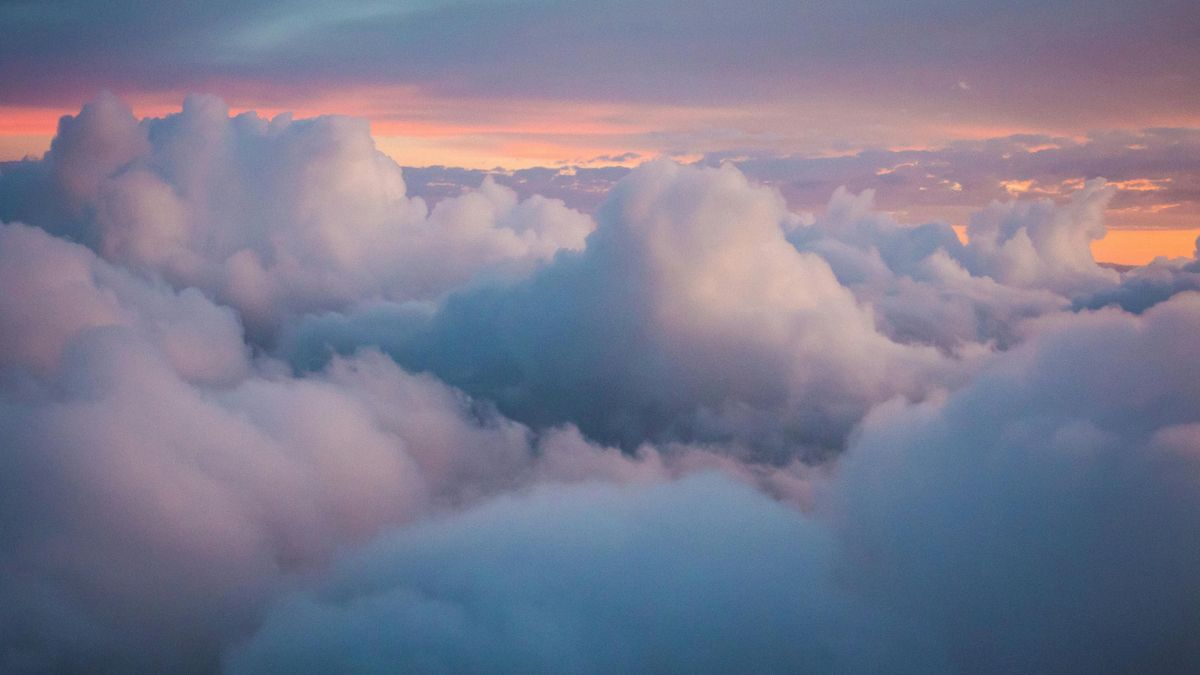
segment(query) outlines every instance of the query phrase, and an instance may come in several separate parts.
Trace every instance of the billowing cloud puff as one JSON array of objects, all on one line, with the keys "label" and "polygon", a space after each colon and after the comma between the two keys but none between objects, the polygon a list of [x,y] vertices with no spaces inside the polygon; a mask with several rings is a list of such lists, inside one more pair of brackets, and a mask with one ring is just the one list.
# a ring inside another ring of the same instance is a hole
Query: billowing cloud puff
[{"label": "billowing cloud puff", "polygon": [[17,224],[0,224],[0,286],[6,290],[0,297],[0,368],[29,370],[40,374],[56,370],[70,341],[83,330],[107,326],[132,327],[158,346],[179,375],[191,380],[212,383],[227,382],[242,376],[248,369],[248,351],[242,340],[242,330],[232,310],[215,305],[192,288],[177,292],[162,284],[152,284],[102,260],[85,247],[50,236],[41,230]]},{"label": "billowing cloud puff", "polygon": [[[4,496],[0,550],[0,593],[7,599],[0,613],[0,662],[6,671],[82,668],[208,670],[220,646],[253,624],[257,607],[291,576],[313,573],[337,550],[421,515],[455,507],[532,480],[578,480],[573,474],[605,475],[588,467],[601,463],[615,480],[656,480],[672,475],[660,462],[631,459],[591,446],[573,432],[548,432],[540,438],[428,377],[406,375],[381,355],[334,363],[323,373],[299,381],[266,372],[217,389],[185,382],[161,353],[130,328],[112,326],[84,329],[72,339],[58,369],[50,376],[7,386],[0,401],[0,483]],[[554,460],[544,465],[535,464],[539,453]]]},{"label": "billowing cloud puff", "polygon": [[568,431],[543,434],[554,464],[536,469],[532,433],[429,377],[408,375],[380,355],[335,363],[320,375],[296,381],[270,360],[251,361],[233,310],[215,305],[193,288],[178,292],[115,268],[86,248],[16,224],[0,226],[0,387],[0,493],[4,494],[0,533],[0,662],[4,669],[185,667],[203,670],[215,656],[215,645],[251,618],[250,610],[287,574],[303,572],[345,545],[431,510],[469,501],[538,475],[547,480],[572,468],[568,453],[584,461],[603,452]]},{"label": "billowing cloud puff", "polygon": [[436,521],[383,538],[345,562],[318,588],[280,599],[255,637],[230,653],[229,672],[332,672],[351,668],[360,672],[527,672],[865,672],[890,669],[904,657],[915,671],[921,655],[901,653],[884,618],[870,615],[832,584],[832,538],[823,525],[746,488],[711,475],[648,488],[583,487],[544,489],[524,498],[501,500],[448,521]]},{"label": "billowing cloud puff", "polygon": [[[85,329],[74,338],[58,371],[49,377],[6,388],[0,402],[0,485],[4,495],[0,544],[0,593],[7,599],[0,611],[0,664],[6,672],[84,669],[210,671],[222,646],[232,644],[256,624],[263,603],[295,582],[317,577],[336,551],[360,544],[384,528],[465,507],[487,496],[533,484],[587,481],[658,482],[701,468],[729,469],[732,476],[786,498],[796,497],[804,476],[790,471],[752,471],[700,450],[665,458],[649,447],[636,458],[596,447],[571,430],[549,430],[536,435],[427,376],[407,375],[381,355],[334,362],[326,371],[300,380],[266,372],[218,389],[184,382],[156,349],[127,327]],[[774,510],[789,510],[761,497]]]},{"label": "billowing cloud puff", "polygon": [[[576,423],[591,436],[632,447],[646,439],[737,440],[787,455],[832,448],[870,405],[898,394],[919,397],[951,367],[934,349],[897,344],[878,332],[872,316],[837,279],[822,257],[798,251],[783,235],[793,218],[775,191],[750,184],[736,168],[694,169],[663,161],[643,166],[617,185],[597,215],[600,225],[581,254],[563,255],[525,281],[513,285],[482,288],[451,296],[423,329],[392,328],[393,335],[411,335],[392,350],[403,363],[430,370],[449,382],[495,401],[508,413],[533,424]],[[297,340],[303,343],[323,340],[322,321],[303,326]],[[397,324],[414,313],[398,312]]]},{"label": "billowing cloud puff", "polygon": [[891,610],[902,609],[913,627],[940,640],[948,659],[962,672],[1083,672],[1145,670],[1182,673],[1200,658],[1200,577],[1196,571],[1200,542],[1194,535],[1200,525],[1200,365],[1190,338],[1200,332],[1200,295],[1191,292],[1156,306],[1139,318],[1114,310],[1053,319],[1029,342],[1007,353],[951,397],[914,406],[886,405],[869,417],[840,465],[840,518],[848,580]]},{"label": "billowing cloud puff", "polygon": [[430,299],[478,275],[523,273],[561,248],[580,248],[592,225],[589,218],[541,196],[519,201],[512,191],[487,180],[480,189],[440,203],[429,213],[422,199],[407,199],[400,167],[376,149],[365,121],[337,116],[295,121],[285,114],[268,121],[250,112],[230,118],[226,105],[214,97],[189,96],[179,114],[138,122],[124,104],[107,94],[86,105],[77,117],[65,117],[47,159],[1,178],[39,196],[38,200],[15,198],[0,212],[87,243],[110,261],[161,275],[177,287],[198,287],[239,310],[259,337],[288,313],[338,308],[354,300],[371,297],[399,300]]},{"label": "billowing cloud puff", "polygon": [[[376,532],[380,526],[409,520],[438,502],[488,490],[487,481],[471,484],[470,475],[503,481],[506,467],[529,458],[527,431],[510,423],[494,423],[436,382],[407,378],[382,358],[335,366],[326,376],[299,382],[257,376],[215,391],[185,383],[155,349],[126,327],[89,328],[76,336],[54,376],[7,389],[0,405],[4,507],[0,584],[6,603],[0,615],[4,669],[151,668],[206,670],[214,657],[214,646],[247,624],[257,603],[287,574],[304,572],[338,548]],[[376,408],[389,410],[385,421],[376,416]]]},{"label": "billowing cloud puff", "polygon": [[0,280],[9,291],[0,302],[0,495],[0,597],[0,669],[10,671],[164,669],[203,672],[215,667],[219,650],[254,625],[262,604],[292,580],[319,573],[334,554],[382,531],[430,514],[451,512],[498,493],[538,484],[603,480],[621,483],[654,483],[701,469],[719,470],[791,503],[808,499],[804,469],[748,467],[705,449],[673,448],[666,456],[650,446],[631,456],[590,443],[571,427],[532,431],[427,375],[409,375],[378,352],[333,362],[321,372],[295,379],[283,364],[263,356],[251,358],[233,310],[215,305],[193,288],[179,292],[111,266],[88,249],[27,226],[0,224]]},{"label": "billowing cloud puff", "polygon": [[968,259],[973,270],[1010,286],[1043,288],[1070,295],[1114,285],[1119,279],[1118,272],[1098,266],[1090,251],[1090,243],[1105,236],[1104,208],[1115,192],[1100,179],[1090,181],[1063,206],[1057,206],[1049,199],[995,203],[972,217],[967,233],[969,240]]},{"label": "billowing cloud puff", "polygon": [[[879,328],[895,340],[908,343],[931,344],[952,352],[970,351],[975,343],[1006,345],[1016,340],[1014,332],[1021,320],[1065,308],[1069,301],[1046,288],[1013,287],[975,269],[975,258],[991,259],[979,247],[988,245],[973,241],[964,246],[948,224],[934,223],[912,226],[899,223],[889,214],[873,211],[874,191],[868,190],[856,195],[841,187],[834,192],[822,216],[795,228],[787,236],[797,248],[818,254],[830,264],[839,281],[851,289],[860,301],[873,307]],[[1071,255],[1091,261],[1086,239],[1072,242],[1083,250],[1070,250]],[[1032,244],[1022,252],[1031,259],[1055,254]],[[1070,224],[1070,214],[1063,214],[1048,205],[1042,205]],[[992,209],[1006,208],[997,204]]]},{"label": "billowing cloud puff", "polygon": [[[1096,181],[1066,204],[1020,201],[992,204],[972,221],[972,239],[964,246],[947,224],[905,225],[871,209],[873,194],[837,190],[823,216],[810,222],[788,211],[776,191],[751,184],[736,168],[696,169],[659,161],[636,170],[616,186],[598,212],[599,227],[581,254],[563,257],[516,286],[492,286],[452,295],[435,314],[410,305],[389,312],[379,305],[364,307],[350,320],[329,316],[306,320],[291,338],[300,362],[319,357],[327,344],[348,351],[356,344],[382,345],[405,364],[434,372],[451,383],[497,402],[508,414],[537,425],[571,421],[596,438],[632,447],[645,440],[736,440],[786,456],[840,447],[846,432],[870,406],[896,395],[920,398],[936,387],[953,385],[957,371],[991,349],[1017,343],[1024,320],[1069,308],[1071,297],[1117,287],[1119,273],[1096,265],[1088,244],[1103,231],[1102,210],[1110,191]],[[931,347],[957,358],[942,358]]]}]

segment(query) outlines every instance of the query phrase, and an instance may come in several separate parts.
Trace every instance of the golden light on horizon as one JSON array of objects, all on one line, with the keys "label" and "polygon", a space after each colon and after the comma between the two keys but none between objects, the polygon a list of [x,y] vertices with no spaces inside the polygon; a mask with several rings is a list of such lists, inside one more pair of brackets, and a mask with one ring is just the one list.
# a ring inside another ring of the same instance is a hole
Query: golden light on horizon
[{"label": "golden light on horizon", "polygon": [[[1155,230],[1141,229],[1119,229],[1109,228],[1102,239],[1094,241],[1091,246],[1093,255],[1098,262],[1137,266],[1144,265],[1159,257],[1172,258],[1191,258],[1195,254],[1197,239],[1200,235],[1200,228]],[[966,225],[952,225],[961,242],[965,244],[968,240]]]},{"label": "golden light on horizon", "polygon": [[1141,265],[1150,262],[1157,257],[1178,258],[1191,258],[1195,252],[1197,237],[1200,237],[1200,228],[1172,230],[1137,230],[1109,229],[1105,237],[1092,243],[1093,254],[1098,261],[1127,265]]},{"label": "golden light on horizon", "polygon": [[[631,167],[663,154],[667,141],[655,138],[656,129],[676,129],[680,134],[704,133],[705,125],[751,122],[747,112],[729,108],[504,100],[482,102],[432,97],[410,87],[379,89],[347,89],[319,96],[300,105],[267,91],[236,94],[228,100],[231,115],[254,111],[265,119],[290,111],[297,119],[327,114],[344,114],[367,118],[378,148],[402,166],[445,166],[480,170],[599,165]],[[1151,203],[1108,210],[1109,235],[1091,245],[1097,261],[1139,266],[1159,257],[1192,257],[1199,232],[1188,212],[1175,203]],[[0,162],[39,157],[48,149],[61,116],[78,114],[78,108],[0,106]],[[1082,186],[1083,178],[1046,182],[1016,177],[999,182],[1009,196],[1063,195]],[[138,117],[161,117],[178,111],[183,91],[123,96]],[[1166,176],[1109,182],[1119,190],[1137,194],[1163,192],[1173,181]],[[958,125],[945,127],[958,138],[998,137],[1031,130],[1011,127]],[[874,171],[876,176],[886,176],[902,168],[916,166],[912,160]],[[855,150],[805,155],[815,157],[854,156]],[[705,156],[700,152],[684,156],[669,155],[681,161],[695,161]],[[786,110],[770,110],[768,117],[776,121],[787,117]],[[962,191],[962,184],[944,179],[941,183],[953,191]],[[934,209],[926,218],[956,220]],[[1050,143],[1028,148],[1032,151],[1057,147]],[[917,142],[910,149],[930,149]]]}]

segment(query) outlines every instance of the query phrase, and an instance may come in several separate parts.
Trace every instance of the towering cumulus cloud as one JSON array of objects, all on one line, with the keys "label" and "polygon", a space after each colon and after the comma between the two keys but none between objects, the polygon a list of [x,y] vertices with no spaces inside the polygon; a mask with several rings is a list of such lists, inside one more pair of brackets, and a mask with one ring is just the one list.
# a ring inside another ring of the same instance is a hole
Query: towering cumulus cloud
[{"label": "towering cumulus cloud", "polygon": [[110,261],[157,274],[179,287],[195,286],[237,309],[258,337],[291,313],[338,308],[357,298],[376,297],[397,300],[430,299],[479,274],[519,273],[562,248],[580,248],[592,225],[588,217],[538,196],[519,203],[513,192],[488,181],[478,190],[440,204],[430,213],[422,200],[407,198],[400,167],[375,149],[366,121],[333,116],[295,122],[286,114],[267,121],[250,112],[230,119],[225,103],[211,97],[189,96],[180,113],[156,120],[136,121],[128,107],[111,96],[102,96],[73,117],[65,117],[46,160],[6,178],[18,194],[0,215],[43,225],[53,232],[88,243]]},{"label": "towering cumulus cloud", "polygon": [[1037,672],[1188,671],[1200,652],[1200,362],[1194,351],[1200,320],[1197,260],[1165,260],[1125,273],[1098,266],[1088,252],[1112,189],[1097,179],[1060,200],[995,202],[973,216],[966,244],[944,223],[910,225],[873,209],[871,192],[835,191],[821,214],[802,214],[731,166],[703,168],[656,160],[632,171],[614,186],[592,218],[541,196],[523,199],[489,179],[431,207],[407,194],[399,166],[376,150],[364,121],[235,115],[215,98],[191,97],[177,114],[139,121],[115,97],[103,96],[65,120],[47,157],[0,166],[0,571],[0,672]]},{"label": "towering cumulus cloud", "polygon": [[[749,183],[735,168],[694,169],[663,161],[646,165],[619,182],[598,214],[599,226],[582,254],[564,255],[526,281],[505,288],[489,287],[453,295],[418,335],[395,350],[402,361],[433,370],[447,381],[498,401],[506,412],[535,423],[574,422],[597,437],[631,447],[647,439],[737,440],[788,453],[826,450],[835,446],[871,404],[899,394],[919,397],[950,368],[930,347],[897,344],[878,332],[869,308],[860,305],[819,256],[799,251],[785,239],[784,229],[796,219],[776,192]],[[310,331],[321,335],[320,321]]]}]

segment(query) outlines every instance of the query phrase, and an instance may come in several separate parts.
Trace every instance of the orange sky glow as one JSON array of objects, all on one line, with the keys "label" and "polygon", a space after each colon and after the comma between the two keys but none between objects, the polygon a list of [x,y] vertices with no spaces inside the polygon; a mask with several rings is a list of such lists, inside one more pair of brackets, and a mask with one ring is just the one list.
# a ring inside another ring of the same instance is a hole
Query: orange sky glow
[{"label": "orange sky glow", "polygon": [[[403,166],[441,165],[477,169],[519,169],[540,166],[637,164],[663,154],[685,161],[700,156],[671,153],[670,143],[702,133],[713,152],[755,142],[777,143],[779,152],[806,151],[803,133],[796,139],[771,139],[767,132],[784,121],[822,115],[828,111],[791,106],[750,111],[731,108],[637,104],[600,104],[556,101],[456,100],[426,96],[411,86],[346,90],[320,95],[295,106],[295,101],[265,97],[268,105],[256,104],[260,97],[228,96],[232,115],[252,110],[267,118],[289,111],[299,118],[328,114],[345,114],[367,118],[379,148]],[[1176,218],[1149,209],[1109,209],[1109,234],[1092,246],[1098,260],[1122,264],[1143,264],[1157,257],[1192,257],[1200,230],[1189,217]],[[77,113],[78,108],[0,106],[0,162],[40,156],[48,149],[60,116]],[[953,124],[949,125],[913,124],[911,143],[887,146],[894,151],[937,148],[935,138],[971,141],[1037,131],[1017,126]],[[184,92],[122,95],[139,117],[159,117],[178,111]],[[894,130],[869,123],[848,112],[845,122],[885,138]],[[1156,215],[1157,229],[1138,229],[1147,212]],[[1122,189],[1151,190],[1155,184],[1128,180]],[[1039,192],[1023,182],[1009,186],[1012,194]],[[850,149],[838,152],[811,152],[812,156],[851,154],[858,150]],[[1200,127],[1200,119],[1163,120]],[[1060,133],[1064,137],[1078,137],[1069,130],[1044,130],[1040,133]],[[609,157],[634,153],[632,158],[615,161]],[[658,129],[672,129],[671,134],[660,134]]]}]

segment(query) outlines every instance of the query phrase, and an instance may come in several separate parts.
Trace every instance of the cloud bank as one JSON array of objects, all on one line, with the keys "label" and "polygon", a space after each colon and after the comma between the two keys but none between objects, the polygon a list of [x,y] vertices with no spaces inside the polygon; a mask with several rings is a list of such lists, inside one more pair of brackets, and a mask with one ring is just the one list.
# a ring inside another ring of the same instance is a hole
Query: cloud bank
[{"label": "cloud bank", "polygon": [[0,671],[639,672],[841,672],[1184,671],[1200,657],[1200,546],[1200,372],[1192,338],[1200,329],[1196,260],[1163,261],[1124,273],[1098,266],[1089,253],[1114,187],[1089,181],[1069,200],[998,200],[975,213],[965,245],[945,223],[908,224],[873,209],[873,193],[836,189],[819,217],[790,211],[781,193],[736,169],[649,162],[620,179],[591,218],[547,197],[524,197],[491,181],[428,208],[357,120],[230,117],[220,100],[197,96],[165,119],[138,120],[107,95],[63,122],[50,154],[0,171],[0,541]]},{"label": "cloud bank", "polygon": [[51,232],[85,242],[112,261],[138,271],[155,273],[179,287],[195,287],[238,309],[249,328],[261,337],[289,314],[340,308],[357,299],[429,300],[479,275],[518,274],[562,248],[580,248],[593,225],[588,217],[565,208],[560,202],[535,196],[520,202],[512,191],[485,180],[480,188],[428,208],[422,199],[408,199],[400,168],[375,148],[365,121],[337,116],[295,121],[285,114],[268,121],[250,113],[230,118],[225,103],[212,97],[190,96],[179,114],[139,122],[125,104],[106,94],[60,122],[59,133],[44,161],[18,167],[5,176],[5,219],[37,223]]},{"label": "cloud bank", "polygon": [[[830,195],[842,186],[855,193],[871,190],[879,207],[905,220],[941,219],[964,225],[982,204],[1014,198],[1051,198],[1062,203],[1098,176],[1106,178],[1115,192],[1105,210],[1105,220],[1114,227],[1137,229],[1186,229],[1200,226],[1200,131],[1188,128],[1152,128],[1135,131],[1094,132],[1076,138],[1044,134],[1016,134],[983,140],[955,141],[936,148],[895,150],[870,149],[811,155],[784,155],[751,146],[706,154],[696,163],[715,167],[731,162],[751,179],[779,189],[793,209],[819,211],[827,207]],[[488,174],[523,195],[542,194],[559,198],[575,208],[593,211],[614,184],[632,170],[621,166],[590,166],[586,164],[492,172],[446,167],[405,167],[409,191],[433,202],[474,187]]]}]

